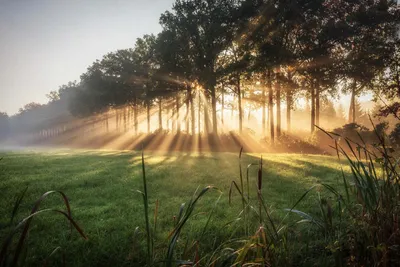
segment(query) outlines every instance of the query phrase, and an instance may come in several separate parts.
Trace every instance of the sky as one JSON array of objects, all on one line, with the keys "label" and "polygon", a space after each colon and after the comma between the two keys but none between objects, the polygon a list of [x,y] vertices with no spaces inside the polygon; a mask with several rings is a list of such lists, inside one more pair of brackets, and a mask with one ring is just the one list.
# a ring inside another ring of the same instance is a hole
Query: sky
[{"label": "sky", "polygon": [[119,49],[133,47],[137,38],[147,34],[160,32],[159,17],[165,11],[171,9],[174,0],[0,0],[0,112],[6,112],[11,115],[17,112],[20,107],[30,102],[46,103],[47,99],[45,95],[53,90],[57,90],[60,85],[77,80],[90,64],[107,53]]}]

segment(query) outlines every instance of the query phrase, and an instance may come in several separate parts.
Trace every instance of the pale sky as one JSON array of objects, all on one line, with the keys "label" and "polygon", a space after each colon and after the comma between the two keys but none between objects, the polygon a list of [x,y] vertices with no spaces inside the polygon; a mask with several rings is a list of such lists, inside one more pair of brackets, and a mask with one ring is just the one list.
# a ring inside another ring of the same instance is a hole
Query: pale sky
[{"label": "pale sky", "polygon": [[4,111],[11,115],[17,112],[20,107],[32,101],[42,103],[48,102],[45,95],[49,92],[70,81],[77,80],[90,64],[107,53],[119,49],[133,47],[135,40],[143,35],[152,33],[157,34],[161,29],[159,18],[164,11],[171,9],[174,0],[0,0],[0,111]]}]

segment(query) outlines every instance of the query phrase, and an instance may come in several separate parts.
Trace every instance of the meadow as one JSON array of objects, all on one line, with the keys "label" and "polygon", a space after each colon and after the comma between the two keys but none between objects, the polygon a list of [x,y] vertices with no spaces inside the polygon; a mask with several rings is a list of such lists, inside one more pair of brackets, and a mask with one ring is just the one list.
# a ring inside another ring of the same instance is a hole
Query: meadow
[{"label": "meadow", "polygon": [[[73,217],[88,237],[87,242],[74,231],[71,239],[67,220],[61,216],[50,214],[38,216],[33,219],[28,241],[27,261],[28,265],[41,265],[53,250],[59,247],[59,253],[51,256],[50,261],[59,262],[63,253],[69,266],[126,266],[143,264],[145,251],[144,238],[145,221],[143,214],[143,200],[137,190],[143,190],[141,156],[140,152],[124,151],[53,149],[49,150],[41,149],[6,152],[0,154],[1,161],[0,186],[1,190],[0,207],[0,241],[6,236],[8,223],[17,194],[27,187],[27,191],[16,216],[17,221],[27,216],[35,201],[45,192],[51,190],[59,190],[65,193],[70,201]],[[164,245],[174,225],[181,204],[189,200],[196,190],[212,185],[219,189],[210,191],[199,201],[194,213],[182,231],[181,239],[189,239],[198,240],[202,251],[211,251],[219,242],[232,236],[238,229],[233,225],[241,209],[241,198],[234,190],[230,191],[231,182],[235,180],[239,184],[239,174],[238,153],[197,153],[173,152],[165,154],[145,151],[146,172],[150,213],[154,213],[156,202],[158,202],[158,216],[155,251],[161,259],[166,249]],[[284,209],[291,208],[302,195],[311,187],[322,183],[334,186],[341,180],[340,162],[333,156],[294,154],[263,154],[263,178],[262,195],[274,218],[280,218],[286,213]],[[317,189],[309,193],[296,208],[311,214],[318,212]],[[249,175],[251,195],[256,196],[258,166],[249,166]],[[55,195],[46,199],[41,208],[54,208],[65,209],[59,196]],[[260,154],[242,154],[242,165],[244,176],[249,164],[258,163]],[[305,238],[298,251],[315,247],[315,240]],[[294,220],[300,218],[294,214],[289,216]],[[350,168],[344,166],[345,173],[350,172]],[[202,232],[207,223],[206,234]],[[322,248],[314,248],[316,253]],[[207,218],[213,213],[209,222]]]}]

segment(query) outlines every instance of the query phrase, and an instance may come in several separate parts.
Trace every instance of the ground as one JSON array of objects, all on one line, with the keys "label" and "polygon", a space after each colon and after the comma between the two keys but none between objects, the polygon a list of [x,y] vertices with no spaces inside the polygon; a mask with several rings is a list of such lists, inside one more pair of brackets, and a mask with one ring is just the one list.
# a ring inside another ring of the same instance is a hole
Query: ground
[{"label": "ground", "polygon": [[[28,261],[38,264],[57,247],[61,246],[66,255],[66,259],[70,266],[113,266],[129,265],[136,261],[140,252],[140,240],[144,239],[135,233],[135,228],[144,229],[143,204],[142,196],[136,190],[143,190],[141,156],[139,152],[59,149],[57,150],[28,150],[8,152],[0,152],[0,187],[2,195],[0,199],[0,240],[4,240],[6,231],[4,227],[9,221],[16,195],[27,186],[28,188],[17,216],[19,220],[28,215],[35,201],[45,192],[51,190],[60,190],[69,197],[73,216],[90,240],[84,241],[75,232],[70,242],[67,220],[58,215],[44,214],[33,220],[28,243]],[[209,185],[215,185],[222,193],[209,227],[215,237],[227,235],[231,229],[225,225],[237,217],[241,203],[238,194],[234,192],[231,206],[228,200],[231,181],[239,181],[238,153],[191,153],[177,152],[165,154],[145,151],[146,173],[152,213],[157,199],[159,203],[157,238],[164,244],[174,223],[173,217],[178,214],[181,203],[188,201],[197,188],[201,189]],[[326,183],[335,186],[341,178],[340,164],[335,157],[316,155],[288,154],[263,154],[263,196],[270,208],[278,215],[286,208],[290,208],[311,186],[322,183]],[[185,233],[195,235],[202,230],[207,220],[209,212],[220,195],[219,191],[215,190],[206,195],[200,202],[190,223],[186,226]],[[297,208],[311,213],[316,201],[316,191],[310,194]],[[55,195],[45,200],[42,208],[63,208],[61,198]],[[258,163],[260,154],[244,154],[242,160],[243,173],[246,174],[246,168],[249,163]],[[257,167],[250,167],[249,175],[252,191],[255,192]],[[61,256],[53,255],[56,259]]]}]

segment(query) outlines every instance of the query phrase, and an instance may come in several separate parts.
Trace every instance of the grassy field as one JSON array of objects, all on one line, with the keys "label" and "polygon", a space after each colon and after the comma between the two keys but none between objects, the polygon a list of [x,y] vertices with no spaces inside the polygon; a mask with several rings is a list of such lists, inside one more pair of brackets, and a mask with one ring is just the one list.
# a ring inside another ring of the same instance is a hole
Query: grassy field
[{"label": "grassy field", "polygon": [[[129,151],[62,150],[24,151],[0,152],[0,192],[0,226],[4,226],[9,220],[16,194],[28,186],[27,192],[17,216],[19,220],[28,215],[36,199],[48,190],[62,190],[70,200],[73,216],[90,239],[85,242],[75,231],[70,241],[68,223],[60,216],[47,214],[34,218],[28,242],[28,261],[33,265],[39,265],[59,245],[65,252],[68,266],[124,266],[135,265],[143,255],[143,236],[134,234],[137,226],[144,230],[142,196],[135,190],[143,190],[140,153]],[[145,152],[146,171],[151,212],[153,212],[156,200],[159,200],[159,219],[156,239],[163,245],[174,223],[173,216],[178,215],[180,204],[190,199],[196,189],[209,185],[213,185],[220,189],[222,194],[208,229],[211,238],[202,242],[202,246],[212,246],[218,240],[230,235],[233,229],[228,223],[236,218],[240,210],[240,198],[237,193],[233,193],[233,203],[229,206],[228,197],[231,180],[239,180],[238,154],[228,153],[177,153],[161,154],[153,152]],[[313,185],[323,183],[334,185],[341,179],[340,165],[336,158],[328,156],[289,154],[263,154],[263,196],[276,217],[282,216],[284,208],[289,208]],[[186,235],[197,235],[206,224],[209,212],[220,195],[219,191],[210,191],[201,201],[189,223],[182,232]],[[313,191],[297,208],[311,213],[316,212],[316,191]],[[63,208],[61,199],[55,195],[45,200],[43,208],[50,207]],[[244,172],[248,163],[257,163],[260,154],[244,154],[242,161]],[[250,168],[249,176],[255,192],[257,168]],[[0,241],[7,232],[4,227],[0,227]],[[51,256],[53,261],[59,261],[60,255]],[[157,251],[163,251],[162,245],[156,245]]]}]

